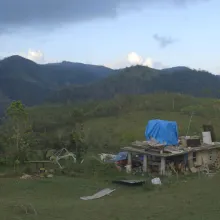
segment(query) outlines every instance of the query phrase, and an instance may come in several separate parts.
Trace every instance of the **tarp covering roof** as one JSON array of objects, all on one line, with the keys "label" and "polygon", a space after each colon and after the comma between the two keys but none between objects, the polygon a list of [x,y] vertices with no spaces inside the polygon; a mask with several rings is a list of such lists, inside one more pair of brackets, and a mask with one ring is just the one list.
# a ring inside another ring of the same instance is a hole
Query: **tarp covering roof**
[{"label": "tarp covering roof", "polygon": [[114,160],[117,162],[117,161],[126,160],[127,159],[128,153],[126,152],[119,152],[116,156]]},{"label": "tarp covering roof", "polygon": [[157,120],[150,120],[148,123],[147,128],[146,126],[145,136],[147,140],[155,139],[158,143],[164,144],[165,146],[170,145],[178,145],[178,127],[176,122],[174,121],[168,121],[156,119]]}]

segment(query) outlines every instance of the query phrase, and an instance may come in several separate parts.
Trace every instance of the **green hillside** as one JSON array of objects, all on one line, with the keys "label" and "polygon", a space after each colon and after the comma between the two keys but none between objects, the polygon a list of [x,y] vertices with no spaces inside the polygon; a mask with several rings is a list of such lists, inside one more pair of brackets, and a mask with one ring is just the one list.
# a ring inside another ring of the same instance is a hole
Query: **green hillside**
[{"label": "green hillside", "polygon": [[[10,100],[20,100],[26,105],[31,106],[41,104],[46,102],[61,103],[66,103],[73,102],[75,103],[94,100],[104,100],[111,99],[119,95],[138,95],[151,94],[161,92],[171,92],[191,95],[199,97],[208,97],[219,98],[220,94],[220,77],[204,71],[199,71],[183,67],[175,67],[168,69],[158,70],[143,66],[133,66],[118,70],[114,70],[101,66],[78,63],[74,63],[65,61],[60,63],[56,63],[40,65],[29,60],[18,56],[11,56],[0,61],[0,91],[3,96]],[[3,104],[0,108],[3,109]]]},{"label": "green hillside", "polygon": [[220,127],[219,123],[220,117],[220,101],[215,99],[197,98],[189,96],[177,94],[151,94],[153,95],[131,96],[119,96],[108,101],[98,102],[90,102],[82,104],[78,106],[70,104],[64,105],[48,105],[36,107],[29,109],[30,115],[33,120],[35,130],[39,132],[47,132],[48,137],[54,138],[53,141],[59,136],[65,139],[65,137],[74,125],[76,117],[77,118],[76,109],[80,110],[83,115],[83,118],[87,140],[92,151],[104,148],[108,151],[114,151],[124,145],[138,139],[142,140],[145,138],[144,133],[148,120],[157,118],[167,120],[172,120],[177,121],[180,135],[185,135],[186,133],[191,113],[194,112],[194,114],[189,132],[189,134],[201,134],[201,128],[204,123],[209,123],[213,124],[218,138],[220,139]]},{"label": "green hillside", "polygon": [[117,95],[127,95],[148,94],[158,92],[171,92],[191,95],[199,97],[209,97],[220,98],[220,77],[204,71],[199,71],[186,68],[173,68],[162,70],[158,70],[142,66],[134,66],[132,67],[118,70],[117,73],[110,76],[97,82],[86,85],[78,86],[69,86],[58,90],[52,94],[49,100],[55,102],[81,101],[92,100],[101,100],[110,99]]},{"label": "green hillside", "polygon": [[0,61],[0,92],[6,97],[11,100],[20,100],[27,105],[31,105],[42,104],[49,95],[51,91],[55,91],[59,87],[65,86],[70,84],[74,85],[90,83],[103,78],[107,76],[113,72],[113,70],[102,66],[90,65],[80,63],[76,63],[66,62],[49,64],[41,65],[34,63],[34,62],[19,56],[11,56]]}]

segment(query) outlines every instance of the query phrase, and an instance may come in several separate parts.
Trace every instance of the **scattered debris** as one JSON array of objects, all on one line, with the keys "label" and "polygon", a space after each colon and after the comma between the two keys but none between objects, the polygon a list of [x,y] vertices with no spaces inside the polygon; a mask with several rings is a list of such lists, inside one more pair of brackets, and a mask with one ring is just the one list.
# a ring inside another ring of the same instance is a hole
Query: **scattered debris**
[{"label": "scattered debris", "polygon": [[135,186],[140,185],[142,185],[146,182],[144,180],[116,180],[111,182],[113,183],[125,185]]},{"label": "scattered debris", "polygon": [[155,185],[161,185],[162,184],[160,178],[155,178],[151,180],[152,184]]},{"label": "scattered debris", "polygon": [[[120,166],[126,167],[126,165],[131,165],[132,174],[137,167],[134,163],[135,159],[134,155],[143,155],[139,157],[140,163],[138,167],[138,172],[158,173],[161,175],[170,175],[174,174],[178,176],[179,172],[185,175],[190,171],[193,173],[203,173],[208,175],[211,170],[215,171],[220,169],[220,142],[213,142],[210,132],[206,131],[208,142],[203,134],[203,138],[201,141],[199,136],[188,136],[188,131],[186,136],[178,137],[177,126],[177,122],[158,120],[150,120],[146,129],[145,135],[147,140],[145,141],[136,141],[125,147],[121,148],[126,154],[127,152],[126,159],[116,161],[117,165]],[[127,166],[127,171],[130,171],[130,167]]]},{"label": "scattered debris", "polygon": [[99,156],[101,160],[101,161],[105,162],[114,160],[116,156],[117,155],[112,154],[103,153],[99,154]]},{"label": "scattered debris", "polygon": [[191,167],[190,170],[192,173],[197,173],[197,168],[193,167]]},{"label": "scattered debris", "polygon": [[49,174],[48,173],[47,178],[53,178],[53,174]]},{"label": "scattered debris", "polygon": [[114,189],[106,188],[102,190],[95,194],[91,196],[80,197],[81,200],[91,200],[98,199],[107,195],[109,195],[114,191],[116,190]]},{"label": "scattered debris", "polygon": [[23,174],[20,178],[21,179],[26,179],[24,180],[31,179],[32,179],[32,176],[27,174]]},{"label": "scattered debris", "polygon": [[74,153],[68,151],[66,148],[62,148],[62,149],[53,154],[50,158],[50,160],[57,164],[59,164],[57,165],[61,168],[59,169],[63,169],[63,168],[59,162],[59,160],[63,159],[67,159],[69,158],[73,159],[74,163],[76,163],[76,158],[75,154],[72,154]]}]

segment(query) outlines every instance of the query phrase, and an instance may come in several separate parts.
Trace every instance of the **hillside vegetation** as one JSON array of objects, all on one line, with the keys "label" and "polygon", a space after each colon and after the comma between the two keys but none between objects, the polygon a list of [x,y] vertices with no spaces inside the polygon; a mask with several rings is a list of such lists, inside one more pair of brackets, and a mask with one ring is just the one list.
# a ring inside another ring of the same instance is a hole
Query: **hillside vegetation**
[{"label": "hillside vegetation", "polygon": [[148,120],[157,118],[167,120],[177,121],[178,123],[180,135],[186,135],[188,125],[190,116],[194,112],[192,122],[190,127],[189,134],[201,134],[202,125],[208,123],[213,124],[218,138],[220,139],[220,126],[218,122],[220,118],[220,101],[216,99],[199,98],[178,94],[159,94],[132,96],[118,96],[113,99],[106,101],[93,101],[78,105],[69,104],[65,105],[48,105],[30,108],[29,113],[33,121],[34,129],[38,132],[46,132],[48,137],[52,142],[57,140],[58,137],[65,139],[65,137],[72,128],[75,122],[75,118],[83,115],[84,130],[85,130],[87,140],[91,151],[99,151],[103,150],[108,151],[115,151],[119,150],[121,146],[138,139],[142,140],[145,139],[144,133]]},{"label": "hillside vegetation", "polygon": [[0,106],[1,112],[9,101],[16,100],[20,100],[26,105],[31,106],[41,104],[46,102],[61,103],[75,102],[73,103],[95,100],[102,100],[111,99],[118,95],[136,95],[151,94],[157,92],[171,92],[191,95],[199,97],[206,97],[219,98],[220,94],[220,77],[204,71],[199,71],[183,67],[175,67],[162,70],[158,70],[142,66],[134,66],[118,70],[114,70],[101,66],[91,65],[79,63],[74,63],[65,61],[60,63],[54,63],[42,65],[37,64],[27,59],[17,56],[11,56],[0,61],[0,103],[5,103]]},{"label": "hillside vegetation", "polygon": [[69,86],[58,90],[52,94],[49,100],[55,102],[81,101],[92,100],[101,100],[110,99],[117,95],[127,95],[148,94],[158,92],[171,92],[191,95],[199,97],[209,97],[220,98],[220,77],[204,71],[199,71],[186,68],[174,68],[162,70],[158,70],[142,66],[134,66],[119,70],[117,73],[96,82],[87,85],[75,86]]},{"label": "hillside vegetation", "polygon": [[[19,56],[11,56],[0,61],[0,92],[6,97],[11,100],[20,100],[27,105],[35,105],[44,102],[50,93],[52,91],[59,87],[65,86],[71,84],[84,84],[92,82],[107,76],[113,72],[113,70],[102,66],[90,65],[78,63],[64,62],[60,63],[56,63],[41,65],[34,63],[34,62]],[[0,100],[1,102],[1,95]]]}]

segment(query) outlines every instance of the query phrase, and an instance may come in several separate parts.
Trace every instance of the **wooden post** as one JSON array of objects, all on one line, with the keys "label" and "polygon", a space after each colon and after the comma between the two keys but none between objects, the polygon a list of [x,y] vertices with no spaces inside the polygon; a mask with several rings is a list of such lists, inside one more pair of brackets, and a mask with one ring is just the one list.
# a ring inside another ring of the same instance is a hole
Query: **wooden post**
[{"label": "wooden post", "polygon": [[164,157],[161,157],[160,171],[160,175],[165,175],[165,173],[166,161]]},{"label": "wooden post", "polygon": [[148,168],[147,155],[144,155],[143,162],[143,172],[147,172]]},{"label": "wooden post", "polygon": [[130,152],[128,152],[128,161],[127,165],[131,165],[132,167],[132,156]]},{"label": "wooden post", "polygon": [[129,151],[128,154],[128,160],[126,168],[127,171],[125,172],[129,173],[132,172],[132,155]]},{"label": "wooden post", "polygon": [[[160,175],[165,175],[166,161],[164,157],[162,155],[161,157],[160,170]],[[161,148],[160,153],[161,154],[163,154],[163,150],[165,149]]]},{"label": "wooden post", "polygon": [[194,167],[193,160],[193,152],[189,152],[188,155],[188,163],[189,169],[193,167]]}]

